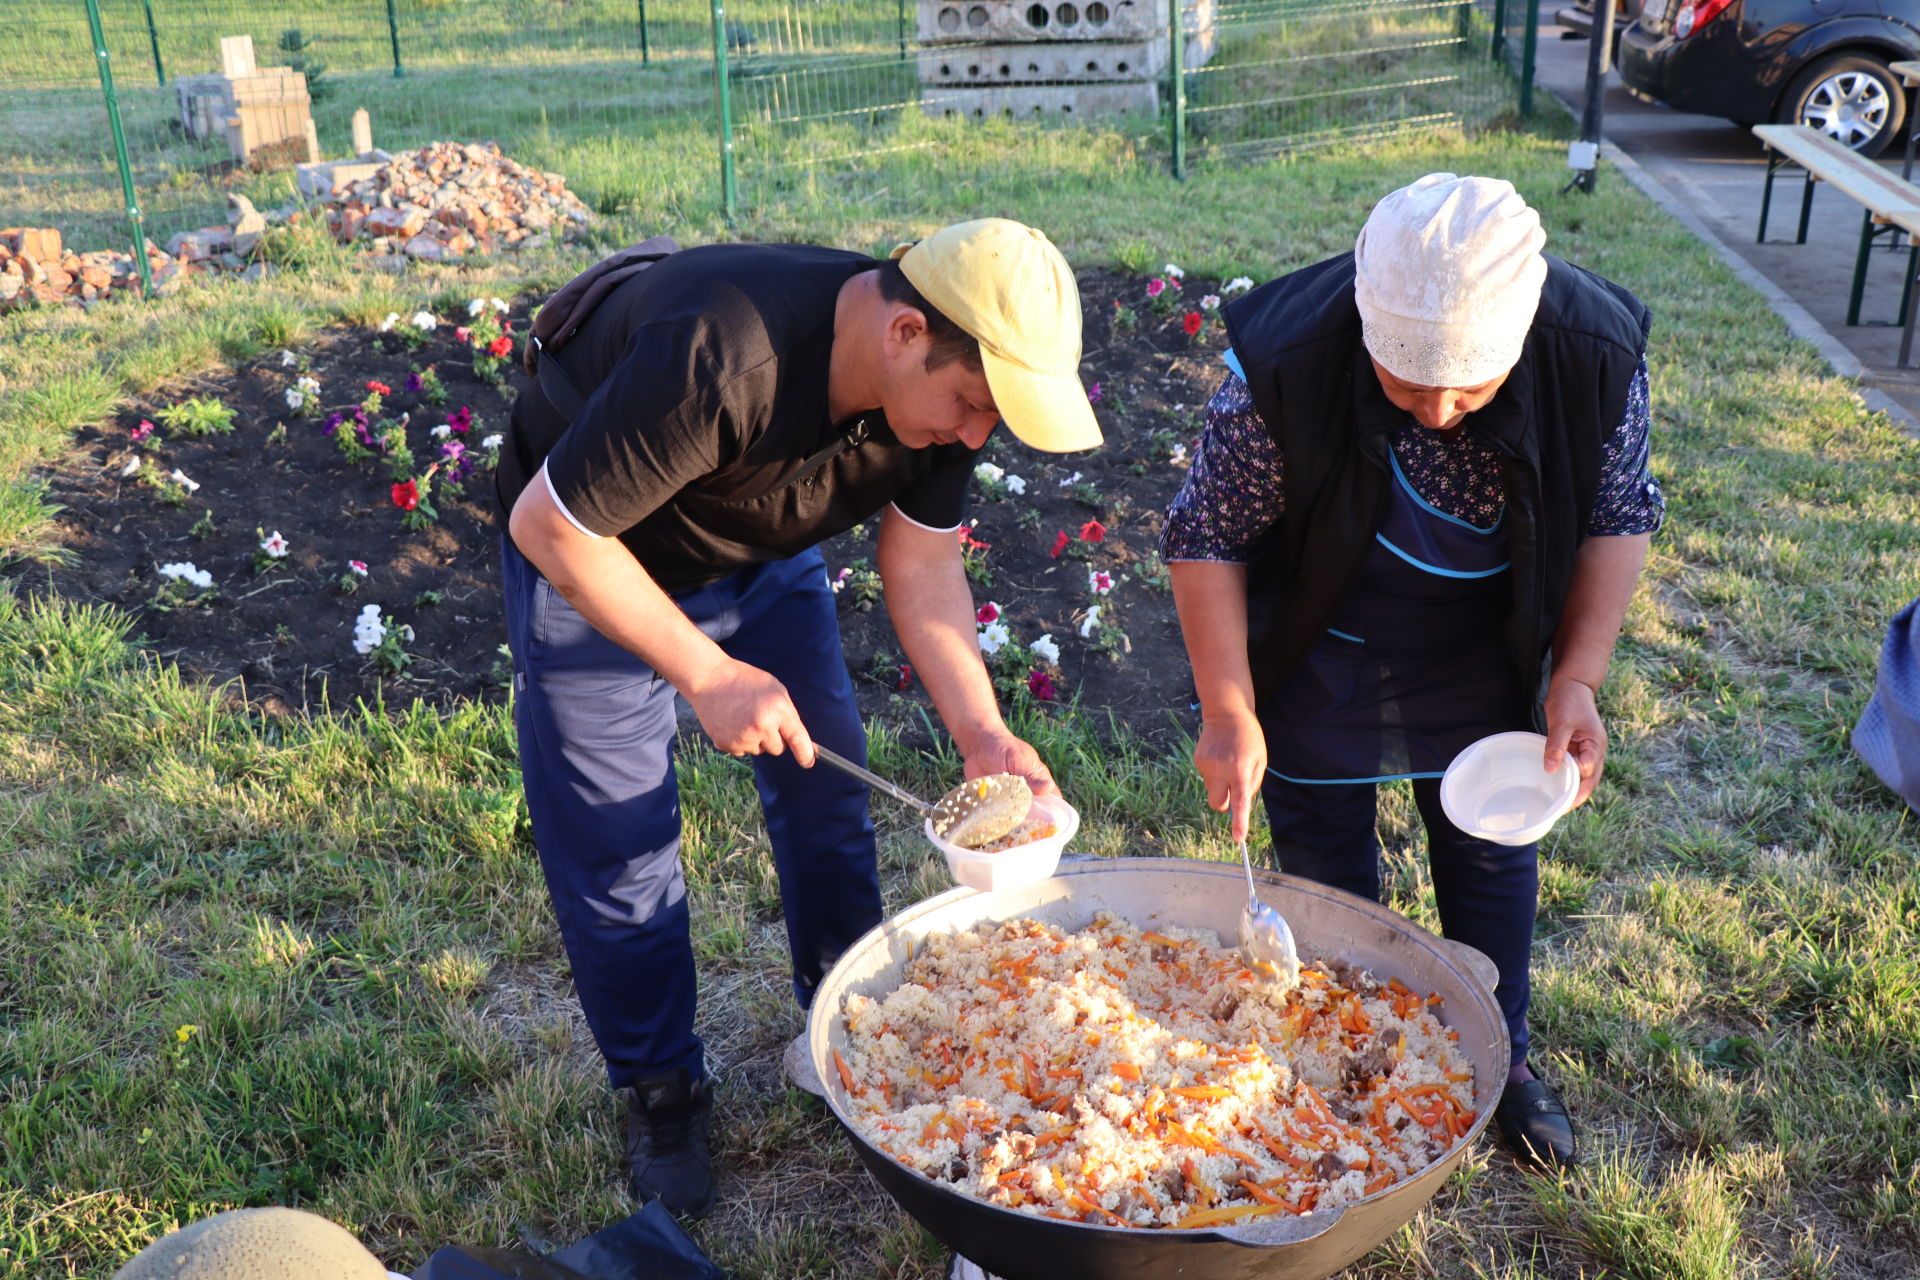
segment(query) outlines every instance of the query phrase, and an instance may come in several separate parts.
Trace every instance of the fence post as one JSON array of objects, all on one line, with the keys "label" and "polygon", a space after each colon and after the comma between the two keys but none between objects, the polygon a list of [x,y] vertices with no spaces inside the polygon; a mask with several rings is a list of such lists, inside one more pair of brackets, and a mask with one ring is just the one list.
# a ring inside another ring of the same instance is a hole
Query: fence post
[{"label": "fence post", "polygon": [[730,226],[735,220],[737,199],[735,165],[735,147],[732,128],[727,43],[723,0],[710,0],[714,57],[714,72],[716,104],[721,147],[721,165],[723,212]]},{"label": "fence post", "polygon": [[640,47],[643,67],[650,64],[649,36],[646,7],[646,0],[637,0]]},{"label": "fence post", "polygon": [[393,76],[400,79],[404,76],[398,30],[396,7],[396,0],[386,0],[386,12],[390,38],[393,66]]},{"label": "fence post", "polygon": [[1170,91],[1172,172],[1177,181],[1186,178],[1185,130],[1186,102],[1184,80],[1184,45],[1183,0],[1168,0],[1170,33],[1169,80]]},{"label": "fence post", "polygon": [[163,87],[167,83],[159,45],[151,0],[142,0],[147,28],[148,28],[153,61],[158,84]]},{"label": "fence post", "polygon": [[144,217],[138,206],[124,134],[97,0],[86,0],[87,13],[122,186],[132,240],[132,253],[140,275],[144,297],[152,297],[152,279],[146,251],[146,239],[143,227]]},{"label": "fence post", "polygon": [[907,57],[907,0],[896,0],[898,42],[900,59],[904,62]]},{"label": "fence post", "polygon": [[1494,61],[1502,60],[1506,53],[1506,38],[1505,33],[1507,0],[1495,0],[1490,41],[1490,56]]},{"label": "fence post", "polygon": [[1523,118],[1532,116],[1539,20],[1539,0],[1526,0],[1527,27],[1524,33],[1519,108]]}]

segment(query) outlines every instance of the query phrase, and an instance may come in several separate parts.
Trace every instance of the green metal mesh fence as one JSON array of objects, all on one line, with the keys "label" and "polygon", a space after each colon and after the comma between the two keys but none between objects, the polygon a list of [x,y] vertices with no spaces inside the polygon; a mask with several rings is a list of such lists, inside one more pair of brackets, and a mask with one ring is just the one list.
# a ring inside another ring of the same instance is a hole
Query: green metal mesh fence
[{"label": "green metal mesh fence", "polygon": [[[497,0],[98,0],[138,201],[152,239],[221,220],[228,190],[276,205],[294,196],[285,164],[236,162],[222,134],[183,124],[181,80],[219,71],[221,38],[250,35],[258,64],[304,71],[321,154],[348,155],[351,114],[367,109],[376,145],[393,152],[438,140],[493,140],[520,163],[565,174],[573,190],[598,211],[734,208],[770,211],[810,199],[863,200],[935,166],[949,190],[1042,180],[1089,165],[1144,164],[1173,167],[1459,124],[1511,104],[1527,0],[730,0]],[[84,0],[14,0],[0,29],[0,224],[60,226],[71,245],[125,245],[130,235]]]}]

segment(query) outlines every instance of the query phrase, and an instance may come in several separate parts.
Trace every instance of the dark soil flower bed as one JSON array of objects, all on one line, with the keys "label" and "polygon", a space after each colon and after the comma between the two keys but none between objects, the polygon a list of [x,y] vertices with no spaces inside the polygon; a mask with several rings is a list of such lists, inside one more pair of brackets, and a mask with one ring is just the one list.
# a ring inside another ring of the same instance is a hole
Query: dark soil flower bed
[{"label": "dark soil flower bed", "polygon": [[[22,588],[128,610],[145,645],[192,676],[210,679],[270,713],[383,699],[387,703],[505,697],[504,629],[496,580],[498,536],[486,439],[504,428],[520,369],[504,360],[498,386],[482,378],[487,349],[454,334],[470,317],[454,314],[426,333],[339,326],[288,357],[279,352],[128,406],[112,424],[82,432],[69,465],[48,478],[73,566],[25,573]],[[1086,320],[1084,374],[1108,441],[1099,451],[1072,455],[1037,454],[1000,430],[983,456],[992,465],[976,483],[974,522],[961,538],[997,683],[1005,698],[1109,708],[1131,728],[1153,734],[1191,720],[1191,686],[1165,571],[1154,552],[1163,513],[1196,446],[1201,407],[1220,377],[1218,313],[1196,306],[1216,285],[1192,280],[1149,297],[1147,279],[1094,272],[1081,279]],[[867,713],[897,720],[925,695],[906,667],[871,570],[877,521],[822,548],[838,586],[845,650]],[[350,459],[338,437],[360,443],[354,415],[373,383],[388,388],[368,420],[373,431],[404,414],[412,467],[397,467],[376,438],[366,456]],[[450,464],[428,473],[448,441],[459,441],[473,472],[463,485],[449,485]],[[357,652],[369,604],[388,643]],[[517,345],[531,299],[515,299],[503,317]],[[446,400],[432,405],[416,374],[431,367]],[[426,512],[405,487],[423,477]],[[231,411],[231,430],[217,432],[220,405]],[[290,393],[310,397],[304,413],[290,408]]]}]

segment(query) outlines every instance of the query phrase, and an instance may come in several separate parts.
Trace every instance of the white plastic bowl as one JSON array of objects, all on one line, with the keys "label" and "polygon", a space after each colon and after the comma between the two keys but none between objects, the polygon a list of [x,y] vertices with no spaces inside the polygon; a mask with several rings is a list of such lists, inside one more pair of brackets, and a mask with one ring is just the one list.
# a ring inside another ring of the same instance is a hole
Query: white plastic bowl
[{"label": "white plastic bowl", "polygon": [[924,826],[926,838],[945,855],[950,872],[958,884],[988,893],[1020,887],[1052,876],[1066,845],[1076,833],[1081,820],[1077,810],[1056,793],[1033,797],[1031,814],[1049,817],[1057,829],[1051,836],[997,852],[983,852],[952,844],[934,833],[930,818]]},{"label": "white plastic bowl", "polygon": [[1461,752],[1448,767],[1441,781],[1440,798],[1447,816],[1461,831],[1499,844],[1517,846],[1532,843],[1542,838],[1573,805],[1581,782],[1576,764],[1569,755],[1556,772],[1546,772],[1543,761],[1547,738],[1532,732],[1505,732],[1479,740]]}]

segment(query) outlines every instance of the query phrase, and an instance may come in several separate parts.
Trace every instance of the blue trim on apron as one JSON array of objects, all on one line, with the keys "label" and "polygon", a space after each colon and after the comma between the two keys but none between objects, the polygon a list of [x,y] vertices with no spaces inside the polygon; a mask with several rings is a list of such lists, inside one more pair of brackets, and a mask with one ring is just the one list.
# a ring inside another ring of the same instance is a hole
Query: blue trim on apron
[{"label": "blue trim on apron", "polygon": [[1385,512],[1356,582],[1306,661],[1260,708],[1272,777],[1297,785],[1357,784],[1440,777],[1456,753],[1480,737],[1526,724],[1526,709],[1502,636],[1511,601],[1509,537],[1503,518],[1484,528],[1439,511],[1413,488],[1396,458]]},{"label": "blue trim on apron", "polygon": [[1395,478],[1419,508],[1427,513],[1447,522],[1478,533],[1491,534],[1499,529],[1504,520],[1505,508],[1489,526],[1477,526],[1466,520],[1441,510],[1429,502],[1413,488],[1405,475],[1397,455],[1389,448],[1389,457]]},{"label": "blue trim on apron", "polygon": [[1222,360],[1231,371],[1244,382],[1246,378],[1245,372],[1235,352],[1230,348],[1222,353]]},{"label": "blue trim on apron", "polygon": [[1381,533],[1375,533],[1376,541],[1394,554],[1421,571],[1438,576],[1463,579],[1489,578],[1505,571],[1510,567],[1510,562],[1504,562],[1492,568],[1478,571],[1453,570],[1430,564],[1396,546]]},{"label": "blue trim on apron", "polygon": [[1315,779],[1290,777],[1268,767],[1266,772],[1283,781],[1299,785],[1335,785],[1368,784],[1383,782],[1432,778],[1437,779],[1444,777],[1444,772],[1386,774],[1363,778]]}]

